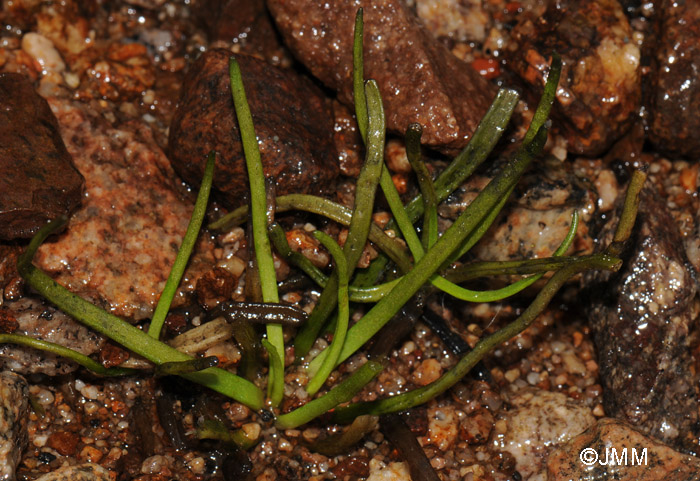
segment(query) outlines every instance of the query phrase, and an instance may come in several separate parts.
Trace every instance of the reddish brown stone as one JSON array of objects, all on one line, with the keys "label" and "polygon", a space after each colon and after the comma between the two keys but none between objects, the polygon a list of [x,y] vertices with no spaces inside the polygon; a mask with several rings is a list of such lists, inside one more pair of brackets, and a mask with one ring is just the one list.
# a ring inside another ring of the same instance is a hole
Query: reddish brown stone
[{"label": "reddish brown stone", "polygon": [[[266,177],[275,179],[277,195],[292,193],[322,193],[330,190],[338,173],[337,156],[333,141],[333,118],[328,103],[319,89],[306,79],[288,70],[277,69],[253,57],[237,55],[238,60],[257,135]],[[212,151],[219,152],[213,185],[222,195],[223,202],[231,209],[245,204],[248,192],[247,171],[231,94],[228,71],[230,52],[214,48],[200,58],[189,73],[183,89],[183,94],[171,125],[168,148],[169,156],[174,168],[183,179],[194,185],[199,185],[208,153]]]},{"label": "reddish brown stone", "polygon": [[57,431],[50,435],[47,441],[47,445],[55,450],[64,456],[73,456],[76,452],[77,445],[80,441],[80,435],[76,433],[63,431]]},{"label": "reddish brown stone", "polygon": [[0,307],[0,333],[11,333],[18,329],[19,324],[14,314],[11,310],[6,307]]},{"label": "reddish brown stone", "polygon": [[445,150],[459,149],[466,144],[495,95],[495,88],[474,69],[456,57],[426,29],[421,24],[412,10],[399,0],[383,0],[344,2],[335,2],[330,9],[326,3],[313,0],[269,0],[267,4],[287,45],[301,62],[325,84],[338,92],[338,98],[349,107],[353,105],[352,82],[352,52],[354,19],[358,8],[364,7],[364,60],[365,78],[376,80],[383,98],[388,129],[403,135],[409,124],[419,122],[423,127],[422,141],[427,145]]},{"label": "reddish brown stone", "polygon": [[283,61],[288,61],[291,56],[282,43],[276,31],[272,20],[263,1],[257,0],[201,0],[193,11],[200,21],[206,28],[210,42],[226,42],[236,45],[241,53],[258,56],[273,64],[277,65]]},{"label": "reddish brown stone", "polygon": [[99,361],[104,367],[109,368],[120,365],[121,364],[130,358],[129,352],[111,343],[105,343],[99,353]]},{"label": "reddish brown stone", "polygon": [[230,299],[233,292],[237,285],[238,280],[235,276],[225,269],[216,267],[198,279],[195,291],[199,304],[206,308],[212,308],[222,302]]},{"label": "reddish brown stone", "polygon": [[68,215],[77,207],[81,200],[83,185],[83,178],[74,165],[60,135],[58,124],[47,102],[36,93],[31,82],[20,74],[5,73],[0,75],[0,193],[0,239],[29,238],[49,220]]},{"label": "reddish brown stone", "polygon": [[352,457],[348,457],[339,462],[338,465],[331,470],[338,479],[342,479],[346,476],[365,478],[369,476],[369,460],[367,457],[359,456],[354,456]]}]

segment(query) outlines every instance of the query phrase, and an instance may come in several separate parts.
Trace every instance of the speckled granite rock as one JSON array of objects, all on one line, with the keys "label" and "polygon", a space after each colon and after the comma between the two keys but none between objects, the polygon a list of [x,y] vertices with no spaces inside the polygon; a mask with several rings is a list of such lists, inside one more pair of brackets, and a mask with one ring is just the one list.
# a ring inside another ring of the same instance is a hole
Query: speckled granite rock
[{"label": "speckled granite rock", "polygon": [[[97,109],[89,103],[56,97],[47,100],[59,122],[61,133],[76,165],[85,178],[86,195],[82,205],[71,218],[65,232],[43,244],[34,259],[37,266],[50,273],[55,280],[73,292],[98,304],[116,315],[136,320],[150,317],[166,280],[187,227],[193,207],[193,200],[184,198],[181,184],[161,149],[156,144],[149,127],[139,122],[111,123],[114,111]],[[175,299],[176,304],[189,301],[184,293],[194,290],[197,276],[210,269],[213,263],[213,244],[202,237],[188,266],[180,292]]]},{"label": "speckled granite rock", "polygon": [[[601,419],[594,426],[551,453],[547,462],[548,481],[567,481],[571,480],[602,481],[614,480],[619,481],[700,481],[700,459],[693,456],[682,454],[665,445],[647,437],[623,422],[612,419]],[[646,458],[643,453],[646,448]],[[615,448],[614,455],[611,448]]]},{"label": "speckled granite rock", "polygon": [[29,238],[48,221],[70,213],[80,204],[84,179],[74,165],[60,135],[58,124],[46,101],[36,93],[30,80],[23,75],[11,73],[0,74],[0,193],[0,239]]},{"label": "speckled granite rock", "polygon": [[96,464],[88,463],[83,465],[73,466],[69,466],[61,468],[51,473],[49,473],[38,478],[34,481],[113,481],[109,471]]},{"label": "speckled granite rock", "polygon": [[27,443],[27,431],[28,399],[29,395],[27,381],[19,375],[11,372],[1,372],[0,377],[0,481],[15,481],[15,470],[19,462],[21,454]]}]

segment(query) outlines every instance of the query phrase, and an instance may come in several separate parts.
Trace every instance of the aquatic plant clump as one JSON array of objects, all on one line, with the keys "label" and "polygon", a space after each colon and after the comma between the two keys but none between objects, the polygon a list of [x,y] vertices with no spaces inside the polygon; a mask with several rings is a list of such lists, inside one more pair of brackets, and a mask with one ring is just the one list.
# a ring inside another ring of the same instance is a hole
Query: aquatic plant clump
[{"label": "aquatic plant clump", "polygon": [[[310,381],[306,386],[310,402],[276,417],[276,425],[283,430],[300,426],[334,409],[333,420],[346,423],[366,414],[378,415],[404,410],[429,401],[453,386],[495,347],[518,334],[530,325],[569,278],[588,269],[618,270],[621,264],[618,254],[631,232],[645,175],[637,171],[632,177],[622,215],[613,243],[601,253],[577,257],[564,256],[574,240],[579,217],[574,213],[569,231],[552,258],[468,264],[448,272],[445,267],[465,255],[483,236],[506,203],[519,179],[543,149],[549,128],[548,122],[562,63],[553,53],[546,86],[528,131],[513,156],[442,236],[437,230],[437,207],[487,159],[506,127],[520,97],[515,91],[502,88],[467,146],[434,181],[420,158],[421,125],[411,124],[406,133],[407,156],[417,178],[421,194],[404,206],[384,163],[385,120],[381,96],[375,81],[363,79],[362,54],[362,10],[356,18],[353,81],[356,117],[366,148],[366,158],[356,185],[355,206],[351,209],[312,195],[292,194],[275,198],[267,191],[255,130],[238,63],[232,57],[229,70],[231,90],[241,134],[250,186],[250,206],[241,207],[210,225],[209,229],[226,229],[250,219],[256,265],[263,302],[254,304],[257,313],[270,312],[264,339],[253,339],[255,330],[232,321],[239,306],[221,305],[221,313],[233,326],[233,332],[245,359],[252,359],[256,342],[267,350],[269,367],[251,361],[235,373],[218,367],[212,358],[193,358],[160,340],[163,323],[202,224],[215,171],[215,155],[210,155],[187,233],[148,329],[144,331],[69,292],[32,264],[32,257],[42,242],[65,224],[65,220],[48,224],[36,235],[18,262],[19,273],[36,291],[72,317],[153,363],[155,368],[145,373],[120,367],[106,369],[88,357],[68,349],[16,335],[4,335],[1,341],[28,345],[64,356],[101,375],[177,375],[212,389],[255,410],[278,407],[284,399],[285,355],[284,324],[291,326],[296,357],[306,363]],[[351,401],[384,368],[385,357],[377,354],[340,382],[323,392],[332,371],[371,340],[398,313],[416,297],[439,290],[455,298],[472,302],[489,302],[510,297],[536,282],[547,272],[553,273],[527,309],[513,322],[483,339],[440,378],[427,386],[377,401],[340,406]],[[274,213],[297,210],[311,212],[348,227],[347,238],[342,248],[328,234],[318,231],[313,234],[330,251],[335,267],[330,276],[290,249],[282,227],[273,221]],[[272,307],[279,303],[272,248],[307,275],[324,290],[308,318]],[[483,275],[525,275],[511,285],[491,291],[473,291],[457,284]],[[405,241],[408,249],[372,222],[377,190],[381,189],[393,216],[386,228],[395,230]],[[365,271],[356,272],[361,253],[369,240],[383,252]],[[325,329],[330,329],[333,339],[329,346],[313,359],[308,359],[309,350]],[[350,326],[351,301],[374,304],[359,321]],[[246,449],[255,443],[239,433],[226,438]],[[368,280],[384,278],[392,261],[401,275],[385,282]],[[267,373],[267,393],[250,380]],[[224,436],[210,425],[201,435]]]}]

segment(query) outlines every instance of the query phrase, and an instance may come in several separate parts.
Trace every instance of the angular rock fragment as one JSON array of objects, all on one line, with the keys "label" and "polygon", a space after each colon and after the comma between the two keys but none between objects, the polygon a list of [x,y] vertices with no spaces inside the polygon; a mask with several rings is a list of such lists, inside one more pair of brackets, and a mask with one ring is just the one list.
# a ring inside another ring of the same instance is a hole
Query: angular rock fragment
[{"label": "angular rock fragment", "polygon": [[[333,137],[333,116],[328,103],[319,90],[308,80],[290,71],[278,69],[251,56],[237,55],[255,127],[266,177],[274,179],[278,195],[293,193],[320,193],[329,191],[338,173],[337,157]],[[183,94],[170,129],[168,151],[173,167],[184,180],[193,185],[199,185],[209,151],[219,152],[213,186],[222,194],[222,199],[231,209],[244,204],[248,191],[247,171],[230,89],[228,69],[231,52],[215,48],[204,54],[192,68],[184,85]]]},{"label": "angular rock fragment", "polygon": [[83,187],[83,178],[74,165],[60,135],[58,124],[46,101],[36,93],[29,79],[19,74],[5,73],[0,75],[0,193],[0,239],[29,238],[49,220],[68,215],[80,204]]},{"label": "angular rock fragment", "polygon": [[51,473],[46,474],[36,479],[36,481],[111,481],[113,478],[109,471],[99,465],[90,463],[74,466],[65,466]]},{"label": "angular rock fragment", "polygon": [[676,451],[665,445],[647,437],[625,423],[614,419],[601,419],[594,426],[551,453],[547,461],[547,481],[585,480],[590,481],[605,481],[609,480],[626,481],[700,481],[700,459]]},{"label": "angular rock fragment", "polygon": [[378,81],[386,112],[387,128],[402,135],[410,123],[418,122],[423,125],[422,143],[445,150],[459,149],[466,144],[495,95],[495,89],[471,67],[455,57],[422,26],[416,16],[401,0],[337,2],[329,9],[325,3],[309,0],[269,0],[268,6],[286,43],[298,59],[327,86],[337,91],[340,100],[347,105],[352,106],[352,50],[354,18],[358,7],[364,7],[364,76]]},{"label": "angular rock fragment", "polygon": [[[700,427],[698,420],[698,395],[688,337],[694,318],[692,306],[696,291],[695,274],[685,254],[682,238],[660,194],[647,185],[640,194],[640,206],[633,234],[622,257],[624,264],[619,273],[595,272],[586,276],[591,290],[587,296],[591,301],[589,317],[594,331],[606,414],[630,423],[637,429],[673,447],[690,452],[697,452]],[[610,241],[611,231],[604,236]]]},{"label": "angular rock fragment", "polygon": [[544,471],[547,455],[555,447],[579,435],[595,422],[590,409],[561,393],[544,391],[539,389],[530,388],[519,391],[509,402],[514,408],[506,412],[503,419],[496,426],[496,431],[493,436],[493,443],[499,450],[509,452],[515,458],[516,468],[523,479],[541,479],[535,476]]},{"label": "angular rock fragment", "polygon": [[29,404],[28,400],[29,396],[27,381],[17,374],[10,372],[1,372],[0,377],[0,481],[15,481],[15,469],[19,463],[21,454],[27,443],[27,421]]},{"label": "angular rock fragment", "polygon": [[563,121],[561,127],[568,141],[568,150],[575,153],[593,156],[601,154],[630,127],[639,109],[641,97],[640,56],[639,47],[633,42],[631,28],[617,0],[558,0],[550,4],[544,15],[525,14],[513,31],[510,43],[507,48],[508,65],[535,93],[534,99],[540,97],[547,76],[552,52],[557,52],[562,56],[563,66],[557,96],[557,117]]},{"label": "angular rock fragment", "polygon": [[[12,317],[16,323],[15,333],[59,344],[87,355],[95,353],[104,344],[104,338],[98,334],[90,330],[51,305],[30,297],[25,297],[14,302],[6,302],[3,307],[6,311],[7,315]],[[37,373],[53,376],[65,374],[76,370],[79,366],[72,361],[58,355],[13,344],[0,344],[0,364],[3,368],[27,375]]]},{"label": "angular rock fragment", "polygon": [[697,114],[697,107],[700,103],[700,79],[697,74],[700,67],[700,3],[689,1],[680,2],[665,0],[657,3],[660,13],[658,43],[656,49],[656,68],[653,75],[654,86],[651,92],[649,109],[651,118],[649,136],[653,143],[660,149],[671,154],[687,156],[695,160],[700,153],[700,138],[697,134],[700,129],[700,118]]}]

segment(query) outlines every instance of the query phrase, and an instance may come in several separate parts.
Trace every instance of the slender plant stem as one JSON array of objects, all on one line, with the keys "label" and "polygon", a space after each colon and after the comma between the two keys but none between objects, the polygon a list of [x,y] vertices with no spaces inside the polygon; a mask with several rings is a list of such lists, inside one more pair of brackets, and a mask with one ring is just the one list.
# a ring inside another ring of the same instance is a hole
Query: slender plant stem
[{"label": "slender plant stem", "polygon": [[[324,198],[305,194],[291,194],[276,197],[276,214],[293,210],[298,210],[320,215],[348,227],[352,217],[352,211],[344,206]],[[389,236],[372,222],[369,233],[369,240],[378,246],[382,251],[386,253],[402,272],[408,272],[412,267],[412,262],[404,246]],[[209,229],[218,230],[229,229],[246,221],[249,206],[242,206],[213,223],[209,225]]]},{"label": "slender plant stem", "polygon": [[[469,143],[441,173],[435,181],[434,186],[438,202],[442,202],[473,173],[486,160],[505,130],[519,99],[518,93],[509,89],[501,89],[475,131]],[[421,194],[410,201],[406,206],[407,213],[413,222],[417,221],[423,213],[424,204]]]},{"label": "slender plant stem", "polygon": [[374,361],[368,361],[354,372],[346,379],[341,383],[322,396],[313,400],[291,412],[278,417],[275,424],[280,429],[293,429],[312,420],[334,408],[340,404],[348,401],[377,375],[382,371],[383,367],[381,363]]},{"label": "slender plant stem", "polygon": [[[283,256],[286,260],[302,270],[315,282],[320,286],[325,288],[329,280],[327,276],[307,258],[300,253],[292,251],[286,239],[286,235],[280,225],[274,222],[269,229],[270,238],[278,253]],[[364,288],[360,288],[352,286],[349,287],[349,297],[350,301],[363,303],[372,302],[376,302],[387,293],[397,284],[398,278],[393,281],[380,285]]]},{"label": "slender plant stem", "polygon": [[[267,233],[267,199],[265,185],[265,178],[252,117],[247,100],[238,62],[232,57],[230,61],[229,70],[231,89],[233,100],[240,131],[247,168],[251,195],[251,212],[255,252],[262,292],[263,302],[279,303],[279,299],[277,290],[276,275],[269,239]],[[284,389],[284,342],[282,326],[278,324],[268,324],[266,327],[268,340],[274,348],[282,362],[281,369],[272,362],[273,357],[271,356],[269,379],[271,386],[268,391],[273,406],[277,406],[282,400]]]},{"label": "slender plant stem", "polygon": [[[364,249],[372,223],[372,214],[377,187],[382,177],[385,133],[385,122],[383,106],[376,82],[369,80],[365,86],[365,94],[367,102],[368,119],[366,160],[356,182],[355,197],[355,205],[343,251],[347,262],[347,275],[351,277]],[[335,308],[337,300],[338,279],[334,274],[329,280],[315,308],[306,324],[297,335],[294,345],[297,358],[305,356],[311,348],[326,321]]]},{"label": "slender plant stem", "polygon": [[50,342],[33,338],[25,335],[7,333],[5,334],[0,334],[0,344],[10,343],[24,346],[51,353],[69,359],[99,375],[108,376],[116,376],[133,375],[144,371],[135,369],[115,367],[111,368],[107,368],[102,365],[91,358],[75,350]]},{"label": "slender plant stem", "polygon": [[368,125],[368,113],[365,89],[363,54],[363,8],[359,8],[356,14],[354,27],[353,48],[353,90],[355,110],[355,114],[358,126],[362,139],[366,141]]},{"label": "slender plant stem", "polygon": [[420,141],[422,134],[422,129],[421,125],[416,123],[408,126],[405,137],[406,150],[407,158],[416,175],[423,200],[423,223],[422,242],[424,250],[430,248],[436,241],[438,236],[437,213],[437,208],[438,202],[437,197],[432,179],[428,170],[421,158],[421,148]]},{"label": "slender plant stem", "polygon": [[335,365],[345,340],[349,322],[348,270],[346,260],[343,251],[331,237],[321,231],[317,231],[313,234],[330,252],[334,260],[336,267],[338,283],[338,314],[332,341],[329,347],[329,354],[325,361],[316,374],[310,381],[306,387],[308,394],[312,396],[321,388],[332,371]]},{"label": "slender plant stem", "polygon": [[[527,149],[532,155],[516,158],[495,177],[426,254],[417,262],[415,267],[401,279],[395,288],[378,303],[349,330],[344,348],[339,357],[340,363],[355,352],[375,334],[379,331],[443,264],[463,241],[465,237],[475,229],[496,203],[500,201],[503,194],[509,191],[529,165],[535,153],[540,151],[544,144],[547,133],[546,128],[542,127],[539,134]],[[323,361],[326,351],[323,352],[309,364],[309,372],[314,373]]]},{"label": "slender plant stem", "polygon": [[208,156],[200,188],[186,232],[172,268],[153,315],[148,333],[152,338],[159,339],[161,331],[171,304],[181,280],[195,244],[204,219],[213,179],[215,160],[215,153],[211,152]]},{"label": "slender plant stem", "polygon": [[[261,339],[261,343],[267,352],[269,357],[270,372],[276,371],[277,372],[284,372],[284,365],[283,361],[274,345],[266,339]],[[267,396],[272,400],[276,394],[272,391],[275,389],[276,384],[272,382],[268,382],[268,389]]]},{"label": "slender plant stem", "polygon": [[645,171],[636,170],[631,177],[627,190],[621,217],[612,242],[605,251],[612,255],[619,255],[622,251],[624,242],[628,239],[631,234],[636,219],[639,203],[639,196],[646,180],[647,175]]},{"label": "slender plant stem", "polygon": [[349,422],[358,415],[369,414],[377,415],[405,410],[426,402],[444,392],[460,380],[489,352],[497,346],[510,339],[528,327],[544,309],[563,284],[575,274],[590,269],[597,269],[618,270],[621,264],[619,259],[603,254],[598,254],[584,260],[576,261],[572,264],[564,267],[553,275],[528,308],[513,322],[482,340],[451,369],[436,381],[424,387],[385,399],[366,403],[361,403],[337,409],[333,419],[338,422]]},{"label": "slender plant stem", "polygon": [[457,284],[482,277],[509,275],[527,275],[541,273],[558,270],[562,267],[571,263],[580,257],[568,256],[555,257],[557,258],[549,257],[545,258],[511,261],[488,261],[471,263],[448,269],[443,274],[444,277],[452,282]]},{"label": "slender plant stem", "polygon": [[196,434],[198,439],[214,439],[226,442],[231,442],[243,450],[247,450],[255,446],[258,440],[248,436],[243,429],[238,429],[231,431],[221,422],[213,419],[205,419],[200,426],[197,427]]},{"label": "slender plant stem", "polygon": [[[501,89],[475,131],[469,143],[462,151],[438,177],[434,184],[438,202],[442,201],[469,177],[487,158],[501,137],[506,128],[519,99],[517,92],[507,89]],[[389,262],[386,256],[380,255],[361,276],[357,277],[356,282],[376,283]],[[421,194],[410,201],[405,207],[411,221],[416,222],[423,213],[424,203]],[[385,228],[393,229],[395,225],[391,219]]]}]

